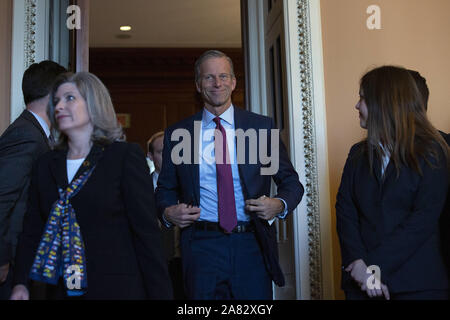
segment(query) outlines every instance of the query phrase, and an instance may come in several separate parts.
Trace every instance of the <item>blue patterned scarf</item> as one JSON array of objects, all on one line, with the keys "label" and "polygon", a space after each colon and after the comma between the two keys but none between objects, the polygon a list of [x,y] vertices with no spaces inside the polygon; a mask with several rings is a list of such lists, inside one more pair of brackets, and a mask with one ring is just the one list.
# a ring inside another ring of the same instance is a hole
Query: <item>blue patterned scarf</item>
[{"label": "blue patterned scarf", "polygon": [[77,222],[75,212],[69,200],[76,195],[86,182],[95,168],[95,166],[85,172],[76,179],[65,189],[59,188],[59,198],[53,205],[46,224],[30,273],[30,279],[56,285],[62,275],[68,296],[79,296],[84,294],[87,288],[87,282],[86,265],[84,244],[78,223]]}]

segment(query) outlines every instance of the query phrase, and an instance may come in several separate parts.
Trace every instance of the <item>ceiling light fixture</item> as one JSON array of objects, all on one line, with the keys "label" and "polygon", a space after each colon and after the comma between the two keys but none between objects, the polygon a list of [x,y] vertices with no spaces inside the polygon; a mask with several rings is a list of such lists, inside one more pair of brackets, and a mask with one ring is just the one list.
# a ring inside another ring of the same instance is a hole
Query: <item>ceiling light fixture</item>
[{"label": "ceiling light fixture", "polygon": [[132,29],[131,26],[122,26],[121,25],[120,30],[126,32],[131,30]]}]

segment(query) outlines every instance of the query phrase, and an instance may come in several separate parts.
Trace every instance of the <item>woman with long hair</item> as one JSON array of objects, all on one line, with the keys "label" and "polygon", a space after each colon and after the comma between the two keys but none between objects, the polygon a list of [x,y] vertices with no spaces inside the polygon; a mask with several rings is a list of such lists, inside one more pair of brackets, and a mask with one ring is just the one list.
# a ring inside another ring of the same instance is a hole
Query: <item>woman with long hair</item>
[{"label": "woman with long hair", "polygon": [[24,221],[24,228],[19,240],[16,260],[17,270],[14,276],[12,299],[29,299],[27,285],[31,279],[47,283],[49,298],[64,299],[170,299],[172,295],[170,281],[162,249],[161,235],[157,222],[152,183],[144,155],[138,145],[122,141],[122,128],[118,122],[108,91],[101,81],[93,74],[83,72],[74,74],[65,74],[56,81],[50,94],[48,113],[57,142],[55,149],[38,160],[32,175],[28,208]]},{"label": "woman with long hair", "polygon": [[423,100],[413,78],[406,69],[393,66],[383,66],[368,72],[361,78],[359,94],[360,99],[355,108],[359,111],[360,126],[367,130],[367,138],[352,147],[345,164],[336,204],[337,226],[342,258],[342,287],[348,299],[384,298],[389,299],[448,299],[448,277],[440,246],[439,220],[445,203],[449,180],[449,149],[443,138],[428,120]]}]

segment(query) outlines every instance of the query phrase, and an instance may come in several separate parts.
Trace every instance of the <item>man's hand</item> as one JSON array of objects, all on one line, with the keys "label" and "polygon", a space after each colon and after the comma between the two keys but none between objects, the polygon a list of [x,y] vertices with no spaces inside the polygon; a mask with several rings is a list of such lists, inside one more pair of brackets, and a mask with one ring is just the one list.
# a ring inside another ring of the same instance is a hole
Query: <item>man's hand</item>
[{"label": "man's hand", "polygon": [[19,285],[21,284],[14,286],[14,287],[11,294],[10,300],[29,300],[29,292],[27,288],[23,285]]},{"label": "man's hand", "polygon": [[9,268],[10,264],[8,262],[7,264],[0,266],[0,284],[1,284],[6,281],[9,272]]},{"label": "man's hand", "polygon": [[283,202],[279,199],[266,197],[267,196],[262,196],[257,199],[250,199],[245,202],[245,209],[251,212],[255,212],[258,217],[265,220],[271,220],[279,214],[283,212],[284,208]]},{"label": "man's hand", "polygon": [[199,219],[200,215],[200,208],[192,206],[188,206],[187,204],[181,203],[183,204],[174,205],[166,208],[164,212],[164,217],[170,222],[180,227],[180,228],[184,228],[189,226],[197,220]]},{"label": "man's hand", "polygon": [[354,281],[357,282],[361,289],[361,290],[366,292],[368,296],[372,298],[376,297],[380,297],[384,295],[387,300],[389,300],[390,296],[388,288],[384,283],[380,283],[380,289],[369,289],[367,286],[367,281],[371,274],[367,273],[367,266],[362,259],[358,259],[351,263],[345,270],[345,271],[349,272]]}]

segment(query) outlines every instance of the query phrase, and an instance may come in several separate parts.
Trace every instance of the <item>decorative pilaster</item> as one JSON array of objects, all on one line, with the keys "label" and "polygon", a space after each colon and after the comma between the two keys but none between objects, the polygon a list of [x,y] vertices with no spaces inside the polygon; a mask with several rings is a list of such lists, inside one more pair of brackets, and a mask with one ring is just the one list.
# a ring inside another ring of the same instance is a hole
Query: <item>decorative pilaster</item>
[{"label": "decorative pilaster", "polygon": [[319,195],[318,185],[317,164],[316,153],[317,155],[313,95],[313,78],[311,48],[309,0],[297,0],[298,16],[298,37],[300,52],[300,62],[301,96],[301,108],[303,124],[305,174],[306,178],[305,185],[305,196],[307,203],[308,245],[310,292],[311,299],[322,299],[322,279],[321,256]]},{"label": "decorative pilaster", "polygon": [[35,63],[36,59],[36,39],[37,17],[37,5],[36,0],[25,0],[25,16],[24,23],[25,21],[24,32],[24,68],[27,69],[31,64]]}]

